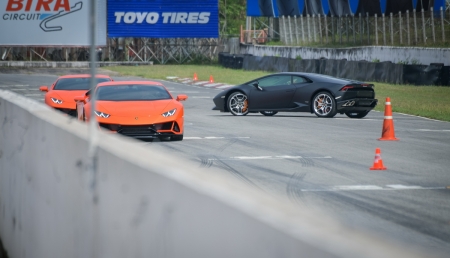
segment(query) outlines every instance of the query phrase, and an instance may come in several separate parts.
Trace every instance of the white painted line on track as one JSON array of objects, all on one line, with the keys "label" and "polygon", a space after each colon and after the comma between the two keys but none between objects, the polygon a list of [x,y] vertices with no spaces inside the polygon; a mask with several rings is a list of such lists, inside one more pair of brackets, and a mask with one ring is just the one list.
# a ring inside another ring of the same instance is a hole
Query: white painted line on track
[{"label": "white painted line on track", "polygon": [[191,140],[206,140],[223,139],[249,139],[250,137],[220,137],[208,136],[210,137],[184,137],[184,139]]},{"label": "white painted line on track", "polygon": [[[23,88],[19,88],[21,89],[9,89],[12,91],[41,91],[39,89],[29,88],[30,89]],[[43,94],[45,93],[43,92],[42,92]]]},{"label": "white painted line on track", "polygon": [[202,86],[207,87],[212,87],[216,86],[223,85],[223,83],[209,83]]},{"label": "white painted line on track", "polygon": [[29,97],[34,96],[42,96],[42,94],[24,94],[24,96],[31,96]]},{"label": "white painted line on track", "polygon": [[[240,156],[225,158],[219,160],[273,160],[292,159],[304,159],[302,158],[311,159],[328,159],[332,158],[331,156],[317,157],[309,157],[295,156],[291,156],[284,155],[280,156]],[[216,159],[208,159],[211,160],[218,160]]]},{"label": "white painted line on track", "polygon": [[172,91],[172,90],[169,92],[174,93],[184,93],[188,94],[189,92],[189,94],[196,93],[202,93],[199,91]]},{"label": "white painted line on track", "polygon": [[191,96],[190,98],[204,99],[208,99],[213,97],[205,96]]},{"label": "white painted line on track", "polygon": [[194,83],[194,85],[202,85],[210,83],[207,81],[202,81]]},{"label": "white painted line on track", "polygon": [[225,85],[221,86],[215,88],[217,89],[223,89],[232,87],[235,85]]},{"label": "white painted line on track", "polygon": [[446,129],[441,130],[427,129],[417,129],[415,130],[407,130],[410,131],[427,132],[450,132],[450,130],[444,130]]},{"label": "white painted line on track", "polygon": [[393,185],[380,186],[374,185],[353,185],[333,186],[321,189],[301,189],[302,192],[326,192],[347,191],[385,191],[408,190],[442,190],[449,189],[446,187],[431,187],[413,186],[409,186],[397,184],[393,184]]},{"label": "white painted line on track", "polygon": [[28,87],[31,85],[0,85],[0,87]]}]

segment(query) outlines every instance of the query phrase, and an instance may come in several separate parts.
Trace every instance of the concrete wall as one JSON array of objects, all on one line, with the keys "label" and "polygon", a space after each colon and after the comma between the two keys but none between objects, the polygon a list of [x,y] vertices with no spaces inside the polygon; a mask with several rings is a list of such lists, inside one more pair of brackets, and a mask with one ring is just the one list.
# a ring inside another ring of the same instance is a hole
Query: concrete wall
[{"label": "concrete wall", "polygon": [[[10,258],[48,258],[105,257],[109,258],[138,257],[221,257],[225,258],[236,257],[397,257],[420,257],[400,247],[395,247],[363,234],[351,231],[322,215],[274,198],[231,179],[217,176],[211,168],[206,174],[199,167],[168,153],[156,153],[139,142],[121,137],[102,133],[98,151],[98,167],[96,178],[87,170],[88,127],[41,104],[7,91],[0,91],[0,236]],[[98,179],[95,188],[92,183],[94,178]]]},{"label": "concrete wall", "polygon": [[359,61],[363,60],[368,61],[372,61],[377,60],[381,62],[386,61],[390,61],[394,63],[415,64],[421,64],[428,65],[431,63],[444,63],[444,65],[449,66],[450,64],[450,48],[432,48],[400,47],[378,46],[359,47],[349,48],[313,48],[307,47],[275,46],[247,45],[241,45],[241,54],[251,54],[257,56],[274,56],[285,57],[295,59],[319,59],[323,58],[328,59],[346,59],[350,61]]}]

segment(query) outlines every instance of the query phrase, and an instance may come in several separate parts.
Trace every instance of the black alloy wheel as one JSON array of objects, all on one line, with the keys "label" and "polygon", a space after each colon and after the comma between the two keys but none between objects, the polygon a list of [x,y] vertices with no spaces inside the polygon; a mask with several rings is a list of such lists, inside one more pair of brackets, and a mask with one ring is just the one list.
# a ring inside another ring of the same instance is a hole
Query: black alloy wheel
[{"label": "black alloy wheel", "polygon": [[273,116],[279,112],[276,111],[261,111],[259,112],[265,116]]},{"label": "black alloy wheel", "polygon": [[363,118],[370,112],[368,111],[364,111],[362,112],[350,112],[344,113],[350,118]]}]

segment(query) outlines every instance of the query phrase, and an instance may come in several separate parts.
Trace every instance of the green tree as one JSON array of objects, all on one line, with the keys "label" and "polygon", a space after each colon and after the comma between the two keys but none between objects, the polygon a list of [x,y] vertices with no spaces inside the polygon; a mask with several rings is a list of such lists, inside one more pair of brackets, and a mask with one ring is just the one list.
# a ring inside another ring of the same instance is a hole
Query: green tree
[{"label": "green tree", "polygon": [[220,37],[229,37],[238,36],[240,33],[240,26],[243,25],[245,26],[246,18],[246,4],[247,6],[246,0],[219,0],[219,15]]}]

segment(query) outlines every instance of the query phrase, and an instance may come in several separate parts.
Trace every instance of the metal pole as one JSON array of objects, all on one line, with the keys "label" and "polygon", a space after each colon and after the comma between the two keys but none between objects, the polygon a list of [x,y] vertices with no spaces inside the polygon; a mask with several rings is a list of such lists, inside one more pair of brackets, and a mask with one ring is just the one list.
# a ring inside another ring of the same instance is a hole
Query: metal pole
[{"label": "metal pole", "polygon": [[367,22],[367,26],[368,38],[368,42],[369,46],[371,44],[370,31],[370,21],[369,14],[370,13],[366,12]]},{"label": "metal pole", "polygon": [[314,13],[312,17],[313,29],[313,38],[314,42],[317,42],[317,37],[316,22],[315,15]]},{"label": "metal pole", "polygon": [[286,31],[285,18],[286,17],[282,16],[283,31],[284,39],[284,43],[287,44],[288,44],[287,42]]},{"label": "metal pole", "polygon": [[432,27],[432,31],[433,43],[436,43],[435,31],[434,16],[433,7],[430,8],[431,23]]},{"label": "metal pole", "polygon": [[417,24],[416,11],[414,8],[413,13],[414,28],[415,38],[415,44],[419,43],[418,42],[418,35]]},{"label": "metal pole", "polygon": [[319,27],[319,31],[320,43],[323,43],[322,29],[321,16],[322,15],[318,14]]},{"label": "metal pole", "polygon": [[390,27],[391,41],[391,45],[394,45],[394,36],[393,21],[393,14],[391,11],[390,16]]},{"label": "metal pole", "polygon": [[349,41],[350,34],[349,32],[350,28],[349,27],[349,21],[350,23],[349,18],[347,15],[345,18],[346,31],[345,29],[346,33],[346,37],[347,38],[346,40],[348,44]]},{"label": "metal pole", "polygon": [[410,21],[409,10],[406,11],[407,21],[407,36],[408,46],[412,45],[410,43]]},{"label": "metal pole", "polygon": [[311,32],[310,17],[309,13],[307,16],[307,20],[308,34],[308,42],[311,42],[311,37],[312,39]]},{"label": "metal pole", "polygon": [[375,14],[375,33],[376,45],[378,45],[378,25],[377,18],[377,14]]},{"label": "metal pole", "polygon": [[302,41],[304,44],[305,40],[305,32],[303,19],[303,15],[300,16],[301,22],[302,36]]},{"label": "metal pole", "polygon": [[297,43],[297,45],[299,44],[298,29],[298,23],[296,15],[294,15],[295,27],[296,45]]},{"label": "metal pole", "polygon": [[332,41],[334,44],[335,40],[335,35],[334,20],[335,20],[333,15],[331,15],[331,27],[332,25],[331,33]]},{"label": "metal pole", "polygon": [[445,36],[444,21],[444,14],[443,7],[441,7],[440,10],[441,21],[442,35],[442,42],[445,42]]},{"label": "metal pole", "polygon": [[355,22],[354,15],[352,15],[352,22],[353,28],[352,26],[353,34],[353,43],[356,44],[356,35],[355,26]]},{"label": "metal pole", "polygon": [[342,26],[343,28],[342,23],[342,16],[339,16],[339,26],[338,24],[339,28],[339,34],[340,42],[342,45]]},{"label": "metal pole", "polygon": [[403,44],[402,33],[403,28],[402,27],[402,18],[401,11],[399,11],[399,30],[400,44]]},{"label": "metal pole", "polygon": [[424,41],[422,42],[426,43],[427,38],[426,35],[425,20],[425,16],[423,7],[421,12],[422,16],[422,22],[423,38]]},{"label": "metal pole", "polygon": [[293,40],[292,39],[292,32],[291,23],[290,16],[288,16],[289,31],[290,37],[289,36],[290,40],[290,44],[292,44]]},{"label": "metal pole", "polygon": [[326,39],[326,43],[329,43],[329,39],[328,36],[329,38],[328,32],[328,28],[327,15],[324,16],[325,26]]},{"label": "metal pole", "polygon": [[386,46],[387,45],[386,42],[385,25],[385,15],[383,12],[382,17],[382,22],[383,30],[382,28],[383,38],[383,44]]},{"label": "metal pole", "polygon": [[[96,11],[96,5],[97,1],[90,1],[90,42],[90,71],[91,75],[90,82],[90,88],[91,92],[90,97],[91,108],[90,112],[89,131],[88,159],[88,171],[91,176],[91,189],[93,196],[93,201],[96,205],[98,201],[97,181],[97,177],[98,145],[98,124],[95,113],[96,109],[96,99],[95,88],[97,83],[96,76],[96,57],[95,53],[96,47],[96,18],[97,20]],[[95,246],[93,249],[93,257],[96,257],[95,250]],[[97,239],[94,235],[94,241]]]},{"label": "metal pole", "polygon": [[362,15],[363,14],[359,13],[359,27],[360,41],[361,45],[363,41],[362,29],[363,23],[362,19]]}]

